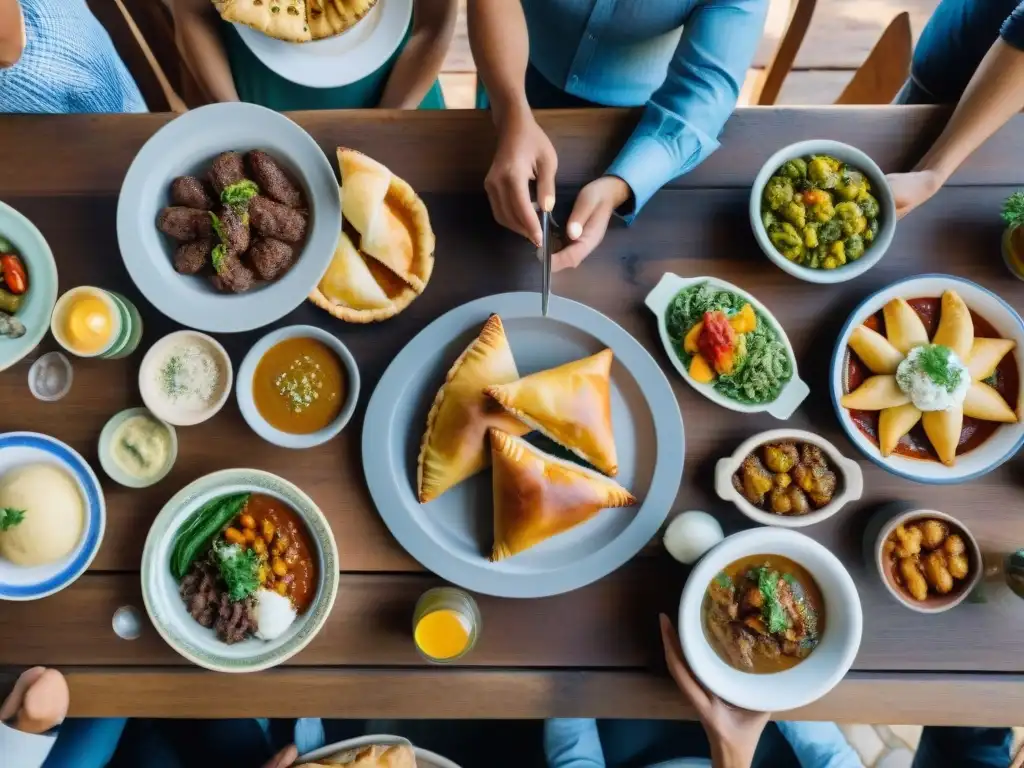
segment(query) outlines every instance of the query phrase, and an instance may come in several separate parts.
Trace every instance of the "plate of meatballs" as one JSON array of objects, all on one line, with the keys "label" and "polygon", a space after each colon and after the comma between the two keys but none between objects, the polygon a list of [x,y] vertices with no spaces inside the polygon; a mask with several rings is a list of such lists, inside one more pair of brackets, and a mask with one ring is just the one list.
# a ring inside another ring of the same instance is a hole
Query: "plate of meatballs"
[{"label": "plate of meatballs", "polygon": [[139,152],[126,176],[118,204],[118,236],[123,259],[139,290],[163,313],[186,326],[213,332],[246,331],[272,323],[304,301],[330,263],[341,227],[338,185],[332,166],[315,141],[290,119],[270,110],[250,104],[214,104],[183,114],[158,131]]}]

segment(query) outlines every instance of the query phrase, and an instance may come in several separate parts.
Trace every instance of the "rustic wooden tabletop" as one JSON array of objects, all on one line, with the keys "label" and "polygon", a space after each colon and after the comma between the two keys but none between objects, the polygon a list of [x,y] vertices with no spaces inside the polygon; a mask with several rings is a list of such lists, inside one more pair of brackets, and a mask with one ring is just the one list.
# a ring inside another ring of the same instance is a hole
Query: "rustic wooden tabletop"
[{"label": "rustic wooden tabletop", "polygon": [[[366,399],[388,362],[419,329],[442,313],[473,298],[541,285],[532,247],[494,224],[481,185],[494,147],[492,126],[485,112],[404,113],[372,112],[294,114],[332,158],[337,145],[358,148],[388,165],[424,195],[437,235],[437,265],[429,288],[404,314],[377,326],[347,326],[307,303],[278,324],[313,323],[337,333],[359,360],[365,393],[355,418],[338,439],[312,451],[293,452],[262,442],[246,427],[233,400],[212,422],[179,431],[180,457],[171,475],[152,489],[132,492],[105,481],[109,517],[104,544],[90,571],[66,591],[37,603],[0,605],[0,666],[11,672],[24,665],[45,664],[66,670],[72,686],[72,715],[192,716],[537,717],[552,715],[683,717],[691,714],[662,670],[657,627],[658,610],[674,613],[686,572],[654,544],[617,573],[572,594],[529,602],[481,597],[484,629],[479,645],[458,668],[426,667],[414,651],[409,626],[416,596],[435,583],[393,540],[368,497],[362,473],[359,438]],[[672,373],[642,299],[664,272],[716,275],[756,293],[786,327],[812,394],[790,424],[820,431],[854,459],[860,457],[838,427],[825,385],[836,333],[862,297],[898,278],[925,272],[948,272],[976,280],[1022,309],[1024,285],[1009,275],[999,258],[1000,203],[1024,178],[1019,159],[1024,151],[1024,117],[1018,117],[975,155],[936,198],[903,222],[884,261],[859,279],[833,287],[805,284],[779,271],[759,253],[746,219],[749,184],[769,153],[799,139],[827,137],[858,145],[890,172],[910,167],[947,114],[930,108],[764,109],[737,111],[711,160],[656,195],[631,228],[616,228],[580,269],[554,276],[553,292],[595,306],[640,340],[667,371],[682,408],[687,438],[684,478],[673,512],[697,507],[714,512],[731,532],[750,525],[736,510],[714,498],[713,463],[754,432],[779,425],[769,415],[740,415],[711,405]],[[279,473],[307,491],[331,519],[343,570],[336,606],[319,636],[283,668],[260,675],[274,680],[275,697],[250,697],[252,679],[207,673],[188,665],[147,625],[137,641],[120,640],[111,629],[111,615],[122,604],[142,608],[138,575],[142,545],[153,517],[177,489],[210,470],[247,465]],[[1019,457],[976,482],[954,487],[914,485],[863,461],[867,497],[826,522],[805,530],[839,554],[857,582],[864,608],[864,637],[853,671],[828,697],[786,718],[898,723],[1008,724],[1024,705],[1023,605],[1005,589],[994,589],[985,604],[967,603],[944,615],[927,617],[910,612],[889,598],[862,560],[860,540],[866,520],[882,501],[909,500],[944,510],[968,525],[986,552],[1006,552],[1024,542]],[[92,283],[127,292],[146,319],[142,349],[127,361],[75,360],[75,386],[59,405],[36,402],[26,388],[27,361],[0,375],[0,429],[45,431],[67,442],[96,464],[96,440],[107,417],[139,403],[136,370],[147,345],[175,328],[134,291],[118,252],[114,217],[121,181],[136,151],[170,115],[0,117],[0,198],[33,219],[51,245],[60,270],[60,289]],[[635,112],[609,110],[546,113],[540,117],[559,151],[560,206],[570,206],[575,189],[601,172],[636,120]],[[263,331],[221,337],[236,365]]]}]

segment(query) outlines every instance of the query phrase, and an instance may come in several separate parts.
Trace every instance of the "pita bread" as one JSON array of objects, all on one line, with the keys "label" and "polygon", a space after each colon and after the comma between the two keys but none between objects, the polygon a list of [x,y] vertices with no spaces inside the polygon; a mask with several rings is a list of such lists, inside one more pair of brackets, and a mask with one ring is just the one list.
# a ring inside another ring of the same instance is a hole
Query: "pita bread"
[{"label": "pita bread", "polygon": [[243,24],[274,38],[290,42],[307,42],[313,39],[307,20],[306,0],[219,0],[215,5],[222,18],[227,21]]}]

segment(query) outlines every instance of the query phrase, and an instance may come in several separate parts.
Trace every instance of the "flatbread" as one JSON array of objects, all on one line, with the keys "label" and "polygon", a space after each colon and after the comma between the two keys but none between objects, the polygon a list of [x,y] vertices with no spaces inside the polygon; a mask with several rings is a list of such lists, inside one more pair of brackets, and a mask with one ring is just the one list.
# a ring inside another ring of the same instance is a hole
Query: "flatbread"
[{"label": "flatbread", "polygon": [[307,42],[313,39],[307,21],[306,0],[216,0],[215,6],[224,20],[246,25],[271,37],[290,42]]}]

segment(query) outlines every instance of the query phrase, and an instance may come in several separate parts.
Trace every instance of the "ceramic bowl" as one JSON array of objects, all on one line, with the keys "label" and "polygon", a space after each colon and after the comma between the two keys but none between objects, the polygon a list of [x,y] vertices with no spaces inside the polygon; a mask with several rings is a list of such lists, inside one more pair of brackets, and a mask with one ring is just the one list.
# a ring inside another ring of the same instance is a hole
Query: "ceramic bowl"
[{"label": "ceramic bowl", "polygon": [[[460,768],[455,763],[441,756],[427,750],[414,746],[406,738],[390,735],[368,735],[331,744],[301,756],[297,760],[296,765],[301,766],[307,763],[326,760],[341,753],[357,749],[376,745],[381,746],[403,745],[412,746],[416,760],[416,768]],[[335,764],[332,762],[324,764]]]},{"label": "ceramic bowl", "polygon": [[[670,361],[681,376],[695,389],[714,403],[731,410],[743,413],[766,412],[778,419],[788,419],[810,392],[808,385],[799,376],[794,351],[784,329],[767,307],[746,291],[728,282],[712,277],[681,277],[672,273],[665,273],[652,291],[645,297],[645,303],[656,316],[660,338]],[[712,384],[705,384],[696,382],[680,359],[668,332],[666,314],[675,296],[682,290],[704,282],[739,295],[747,301],[774,326],[785,346],[793,366],[793,377],[784,385],[776,399],[769,403],[750,405],[733,400],[719,393]]]},{"label": "ceramic bowl", "polygon": [[[880,508],[868,523],[863,540],[865,562],[869,568],[875,570],[889,594],[906,607],[919,613],[934,614],[947,611],[964,601],[981,580],[984,569],[981,551],[976,539],[964,525],[948,514],[934,510],[918,508],[907,503],[894,503]],[[938,519],[948,524],[952,532],[960,533],[964,540],[970,565],[970,570],[966,579],[955,583],[954,589],[946,595],[929,594],[925,601],[914,600],[896,581],[891,561],[883,552],[884,543],[897,527],[925,519]]]},{"label": "ceramic bowl", "polygon": [[[871,158],[859,149],[840,142],[825,139],[803,141],[782,148],[769,158],[756,176],[752,186],[749,207],[750,222],[757,242],[766,256],[785,272],[808,282],[823,284],[833,284],[848,281],[864,273],[880,261],[891,243],[896,229],[896,211],[894,197],[883,172]],[[861,258],[833,270],[814,269],[792,262],[776,250],[769,238],[762,221],[761,206],[763,191],[770,177],[788,160],[815,154],[830,155],[861,170],[871,183],[872,191],[880,204],[879,231],[874,242]]]},{"label": "ceramic bowl", "polygon": [[0,202],[0,234],[10,241],[24,261],[29,288],[25,299],[16,316],[26,327],[26,334],[17,340],[0,336],[0,371],[5,370],[21,360],[38,345],[49,329],[51,315],[56,301],[58,285],[57,268],[49,245],[35,225],[19,212],[5,203]]},{"label": "ceramic bowl", "polygon": [[[164,479],[174,466],[177,457],[178,447],[177,435],[173,426],[161,420],[144,407],[137,407],[124,410],[114,415],[106,424],[101,432],[98,445],[98,454],[101,466],[106,474],[117,483],[128,488],[138,489],[152,486]],[[114,459],[112,449],[113,438],[117,430],[126,420],[136,416],[146,416],[159,422],[168,430],[170,445],[167,460],[161,470],[152,477],[144,480],[130,474],[121,469]]]},{"label": "ceramic bowl", "polygon": [[60,591],[74,582],[89,566],[98,552],[105,530],[105,500],[99,481],[91,468],[79,453],[64,443],[50,436],[28,432],[0,433],[0,476],[20,466],[37,463],[53,464],[65,471],[74,479],[82,498],[85,517],[83,532],[78,544],[72,552],[60,560],[47,565],[28,567],[18,566],[0,558],[0,600],[27,601],[40,599]]},{"label": "ceramic bowl", "polygon": [[[136,155],[123,181],[118,203],[117,226],[119,247],[127,270],[140,291],[160,312],[183,325],[211,332],[239,332],[267,326],[302,304],[318,283],[332,259],[341,229],[339,185],[332,165],[315,140],[288,117],[258,105],[237,102],[206,105],[181,114],[155,133]],[[307,237],[295,264],[279,280],[261,284],[242,294],[224,294],[216,291],[205,277],[179,275],[172,266],[175,243],[155,227],[159,211],[170,203],[169,188],[173,178],[188,174],[205,175],[213,159],[222,152],[232,149],[243,153],[257,148],[266,150],[303,190],[310,210]]]},{"label": "ceramic bowl", "polygon": [[[681,597],[678,619],[681,643],[687,662],[694,673],[711,692],[736,706],[752,710],[778,712],[808,705],[828,693],[850,669],[860,645],[863,622],[861,603],[853,580],[841,562],[823,545],[798,532],[781,528],[757,528],[729,536],[701,559],[689,575]],[[815,580],[823,596],[826,626],[819,644],[808,657],[790,669],[772,674],[753,674],[734,669],[718,656],[706,637],[702,617],[702,606],[707,588],[713,578],[729,564],[741,558],[760,554],[773,554],[789,558],[805,568]]]},{"label": "ceramic bowl", "polygon": [[[229,469],[207,475],[186,486],[167,503],[156,517],[145,542],[142,559],[141,576],[143,599],[153,625],[168,644],[185,658],[202,667],[216,671],[238,673],[260,671],[276,666],[302,650],[321,629],[335,601],[339,580],[339,559],[335,540],[328,521],[310,497],[287,480],[267,472],[251,469]],[[212,630],[203,627],[192,619],[179,595],[177,583],[168,565],[175,534],[191,513],[210,500],[223,495],[241,492],[256,492],[270,495],[282,500],[295,510],[306,524],[317,556],[318,582],[316,596],[305,614],[301,615],[279,639],[268,641],[252,638],[230,645],[220,642]]]},{"label": "ceramic bowl", "polygon": [[[313,326],[299,325],[280,329],[264,336],[247,354],[239,370],[236,383],[236,396],[242,415],[251,428],[266,441],[285,448],[304,449],[321,445],[339,434],[351,418],[359,398],[360,380],[358,366],[346,346],[332,334]],[[253,398],[253,379],[259,362],[270,348],[283,341],[291,338],[313,338],[323,343],[339,357],[346,374],[346,398],[339,414],[331,424],[316,432],[308,434],[293,434],[282,431],[269,424],[258,411]]]},{"label": "ceramic bowl", "polygon": [[[848,410],[840,406],[840,399],[846,391],[849,352],[848,341],[855,327],[879,311],[893,298],[938,297],[946,290],[956,290],[972,311],[989,322],[1002,337],[1014,340],[1017,346],[1013,353],[1020,368],[1024,353],[1024,321],[1008,303],[981,285],[952,275],[928,274],[898,281],[869,296],[853,311],[839,335],[832,358],[830,372],[830,388],[833,405],[840,423],[855,446],[870,460],[890,472],[906,479],[928,484],[949,484],[965,482],[985,475],[1015,455],[1024,443],[1024,421],[1000,425],[994,434],[977,447],[957,457],[954,466],[948,467],[937,461],[916,459],[896,454],[883,458],[877,444],[868,438],[853,421]],[[1020,370],[1019,413],[1024,397],[1024,370]]]},{"label": "ceramic bowl", "polygon": [[[186,330],[171,333],[158,340],[144,356],[139,373],[139,388],[144,404],[160,420],[175,426],[191,426],[207,421],[222,409],[232,391],[233,369],[229,355],[221,344],[210,336],[194,331]],[[178,407],[161,393],[158,369],[164,354],[172,345],[189,340],[206,346],[219,363],[222,375],[218,382],[215,396],[206,408],[192,409]]]},{"label": "ceramic bowl", "polygon": [[[847,503],[860,499],[863,492],[863,474],[857,463],[843,456],[831,442],[812,432],[793,429],[779,429],[759,433],[744,441],[731,456],[719,460],[716,465],[715,476],[716,491],[719,497],[734,504],[746,516],[759,524],[795,528],[809,526],[829,518]],[[838,475],[838,485],[831,502],[823,507],[803,515],[793,516],[775,514],[761,509],[750,503],[732,484],[732,477],[739,470],[744,459],[762,444],[788,440],[816,445],[823,450]]]}]

